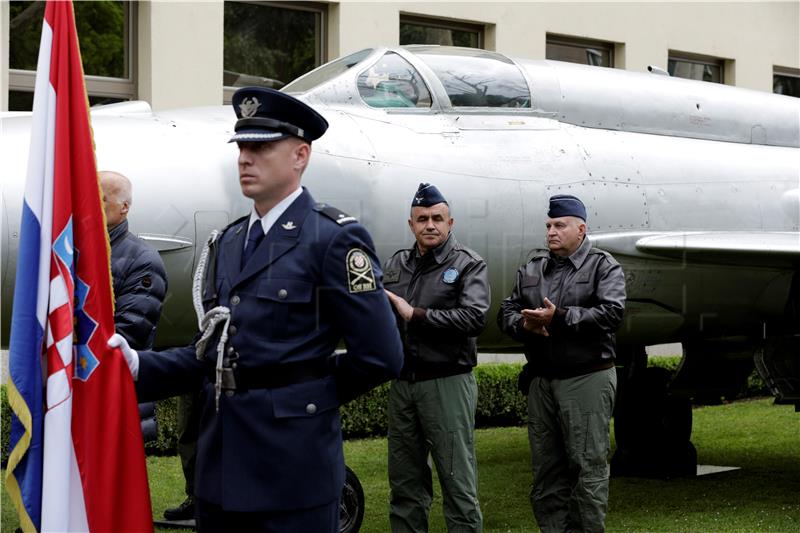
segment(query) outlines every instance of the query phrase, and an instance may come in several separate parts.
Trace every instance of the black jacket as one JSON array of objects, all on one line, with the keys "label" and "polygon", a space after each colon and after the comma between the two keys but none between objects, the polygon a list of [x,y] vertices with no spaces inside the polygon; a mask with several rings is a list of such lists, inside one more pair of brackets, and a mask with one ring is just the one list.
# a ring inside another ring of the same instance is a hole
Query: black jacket
[{"label": "black jacket", "polygon": [[[128,231],[128,222],[124,221],[109,231],[111,250],[111,268],[115,301],[115,331],[123,336],[134,350],[151,349],[167,288],[167,283],[165,267],[157,251]],[[154,440],[157,433],[154,402],[147,402],[139,405],[144,441]]]},{"label": "black jacket", "polygon": [[417,381],[466,372],[477,364],[476,338],[484,329],[490,304],[490,290],[486,262],[477,254],[459,243],[451,233],[447,240],[435,249],[422,256],[418,254],[416,246],[396,252],[387,262],[384,271],[384,282],[386,289],[405,299],[416,311],[408,324],[402,318],[396,317],[404,346],[405,360],[402,378]]},{"label": "black jacket", "polygon": [[[615,358],[614,333],[622,323],[625,304],[625,282],[622,268],[610,254],[593,247],[586,238],[577,251],[567,258],[560,258],[546,251],[537,252],[530,261],[518,270],[512,295],[502,301],[497,319],[500,329],[516,340],[524,343],[524,351],[533,374],[550,378],[568,378],[607,368],[613,367]],[[543,300],[546,296],[558,309],[548,330],[550,337],[530,333],[522,327],[521,309],[544,307]]]}]

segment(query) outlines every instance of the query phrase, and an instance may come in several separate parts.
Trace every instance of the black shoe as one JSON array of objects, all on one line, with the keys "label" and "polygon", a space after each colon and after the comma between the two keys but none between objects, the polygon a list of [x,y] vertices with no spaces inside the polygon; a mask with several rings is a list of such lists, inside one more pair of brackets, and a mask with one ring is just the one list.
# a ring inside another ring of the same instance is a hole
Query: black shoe
[{"label": "black shoe", "polygon": [[163,514],[165,519],[171,521],[181,521],[194,519],[195,505],[193,496],[189,496],[179,505],[177,507],[166,509]]}]

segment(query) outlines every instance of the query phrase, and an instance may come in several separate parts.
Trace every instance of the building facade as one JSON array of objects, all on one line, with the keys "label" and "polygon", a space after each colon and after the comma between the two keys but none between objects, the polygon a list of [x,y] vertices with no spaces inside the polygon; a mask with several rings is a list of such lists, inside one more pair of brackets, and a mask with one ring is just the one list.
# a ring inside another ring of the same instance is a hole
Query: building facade
[{"label": "building facade", "polygon": [[[800,0],[776,2],[639,3],[627,2],[249,2],[121,1],[75,2],[75,12],[91,104],[144,99],[155,109],[220,104],[228,101],[236,86],[253,85],[279,87],[322,63],[364,48],[403,44],[439,44],[485,48],[513,57],[554,59],[639,71],[652,65],[673,75],[800,97]],[[0,1],[0,111],[30,109],[43,6],[41,2]]]}]

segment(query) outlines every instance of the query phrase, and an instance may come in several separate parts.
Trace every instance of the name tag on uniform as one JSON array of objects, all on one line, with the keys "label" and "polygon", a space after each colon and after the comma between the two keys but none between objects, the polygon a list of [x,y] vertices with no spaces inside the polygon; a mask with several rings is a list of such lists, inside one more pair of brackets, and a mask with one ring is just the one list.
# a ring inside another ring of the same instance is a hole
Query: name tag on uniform
[{"label": "name tag on uniform", "polygon": [[395,283],[399,281],[400,274],[400,270],[390,270],[385,272],[384,273],[383,280],[385,284],[388,283]]}]

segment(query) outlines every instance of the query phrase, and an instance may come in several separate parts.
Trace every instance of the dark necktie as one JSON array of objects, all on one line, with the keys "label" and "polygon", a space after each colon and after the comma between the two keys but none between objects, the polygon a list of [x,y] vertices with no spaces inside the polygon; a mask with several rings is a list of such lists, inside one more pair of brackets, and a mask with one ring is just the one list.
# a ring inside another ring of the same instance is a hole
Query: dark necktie
[{"label": "dark necktie", "polygon": [[261,221],[256,221],[251,227],[248,236],[245,248],[242,257],[241,268],[243,269],[249,260],[253,255],[256,249],[265,236],[262,226]]}]

